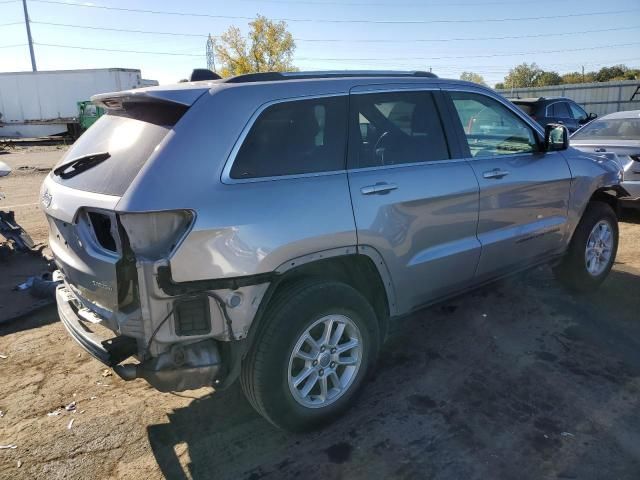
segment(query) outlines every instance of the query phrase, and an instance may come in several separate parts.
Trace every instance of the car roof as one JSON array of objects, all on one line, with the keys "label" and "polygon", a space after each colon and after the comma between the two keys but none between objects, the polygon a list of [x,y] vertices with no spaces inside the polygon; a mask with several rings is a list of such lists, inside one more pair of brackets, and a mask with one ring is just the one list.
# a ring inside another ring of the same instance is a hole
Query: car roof
[{"label": "car roof", "polygon": [[605,115],[599,118],[602,119],[627,119],[640,118],[640,110],[632,110],[630,111],[625,111],[617,112]]},{"label": "car roof", "polygon": [[553,101],[560,101],[558,100],[567,101],[574,101],[570,99],[565,97],[529,97],[525,98],[516,98],[510,99],[512,102],[517,104],[519,103],[523,104],[532,103],[544,102]]}]

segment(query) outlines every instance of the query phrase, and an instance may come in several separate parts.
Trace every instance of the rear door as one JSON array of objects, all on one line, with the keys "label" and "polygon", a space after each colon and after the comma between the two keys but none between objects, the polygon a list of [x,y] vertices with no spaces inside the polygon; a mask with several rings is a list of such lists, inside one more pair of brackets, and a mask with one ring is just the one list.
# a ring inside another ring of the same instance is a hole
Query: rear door
[{"label": "rear door", "polygon": [[457,144],[448,142],[446,132],[451,130],[448,118],[442,116],[444,105],[440,91],[433,87],[406,89],[400,87],[378,85],[374,87],[359,87],[351,90],[348,165],[348,172],[359,245],[371,246],[382,255],[394,283],[399,311],[404,312],[465,286],[472,280],[480,252],[476,232],[478,208],[478,184],[472,169],[461,157]]},{"label": "rear door", "polygon": [[538,134],[522,116],[506,102],[479,90],[460,90],[448,92],[453,113],[458,119],[457,125],[465,155],[473,169],[480,185],[479,219],[477,232],[482,248],[477,274],[479,280],[507,273],[558,252],[563,248],[563,239],[566,231],[571,174],[566,161],[560,152],[541,152]]}]

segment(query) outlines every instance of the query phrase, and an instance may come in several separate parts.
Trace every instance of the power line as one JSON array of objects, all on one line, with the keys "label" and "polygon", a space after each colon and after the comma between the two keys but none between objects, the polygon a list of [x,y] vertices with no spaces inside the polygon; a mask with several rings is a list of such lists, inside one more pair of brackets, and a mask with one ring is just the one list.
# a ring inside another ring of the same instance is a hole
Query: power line
[{"label": "power line", "polygon": [[[18,22],[15,22],[0,24],[0,27],[3,27],[15,25],[21,25],[25,23],[22,21]],[[32,23],[34,23],[33,21]]]},{"label": "power line", "polygon": [[[626,10],[606,11],[547,16],[480,19],[461,19],[415,20],[369,20],[359,19],[355,20],[335,19],[297,18],[272,18],[276,21],[296,22],[319,23],[330,23],[349,24],[353,23],[366,24],[435,24],[442,23],[446,24],[465,23],[482,23],[515,21],[536,20],[546,20],[579,17],[609,15],[619,14],[640,11],[640,8]],[[203,13],[187,13],[183,12],[115,7],[87,4],[70,3],[56,0],[31,0],[32,2],[39,3],[117,11],[166,15],[170,15],[192,17],[200,17],[237,20],[254,20],[255,17],[240,16],[218,15]]]},{"label": "power line", "polygon": [[93,47],[89,47],[72,45],[52,44],[46,43],[34,42],[36,45],[61,48],[65,48],[87,50],[103,51],[121,53],[153,54],[160,55],[180,56],[195,57],[203,57],[203,54],[193,54],[185,53],[169,52],[147,51],[132,50],[114,49]]},{"label": "power line", "polygon": [[632,42],[630,43],[605,45],[592,47],[586,47],[571,49],[565,49],[523,52],[496,54],[457,56],[429,57],[405,57],[383,58],[329,58],[307,57],[299,57],[298,60],[311,60],[334,61],[362,61],[391,60],[430,60],[453,59],[480,58],[484,58],[527,55],[532,55],[552,53],[558,53],[582,51],[609,48],[622,47],[640,45],[640,42]]},{"label": "power line", "polygon": [[[517,39],[562,36],[566,36],[629,30],[640,29],[640,26],[633,26],[590,30],[584,30],[571,32],[549,33],[526,35],[483,37],[468,38],[470,37],[435,39],[409,39],[405,40],[399,39],[340,39],[332,38],[318,39],[294,38],[295,41],[304,42],[330,43],[337,42],[360,43],[422,43],[460,41],[472,41],[495,40]],[[51,22],[31,21],[34,24],[71,28],[144,34],[176,36],[204,38],[209,36],[209,34],[171,32],[116,28]]]},{"label": "power line", "polygon": [[4,45],[0,46],[0,48],[7,48],[22,47],[28,45],[26,44],[14,44],[10,45]]},{"label": "power line", "polygon": [[[442,3],[412,3],[364,2],[344,2],[330,1],[326,2],[302,0],[236,0],[237,2],[250,3],[264,3],[287,4],[299,4],[325,6],[364,6],[369,7],[373,6],[404,7],[417,7],[424,6],[428,7],[445,6],[478,6],[481,2],[468,2],[452,3],[446,2]],[[494,1],[486,2],[482,1],[481,6],[490,5],[517,5],[517,2],[509,1]],[[558,0],[537,0],[536,3],[556,3]]]},{"label": "power line", "polygon": [[[563,49],[509,53],[497,54],[457,56],[427,57],[400,57],[382,58],[378,57],[374,58],[331,58],[309,57],[298,57],[297,60],[330,61],[402,61],[455,59],[482,58],[513,56],[530,55],[571,52],[602,49],[640,45],[640,42],[633,42],[629,43],[615,44],[569,49]],[[134,53],[197,57],[201,57],[204,55],[187,53],[169,52],[147,51],[104,48],[70,45],[41,43],[37,41],[37,45],[53,47],[114,52],[123,53]]]}]

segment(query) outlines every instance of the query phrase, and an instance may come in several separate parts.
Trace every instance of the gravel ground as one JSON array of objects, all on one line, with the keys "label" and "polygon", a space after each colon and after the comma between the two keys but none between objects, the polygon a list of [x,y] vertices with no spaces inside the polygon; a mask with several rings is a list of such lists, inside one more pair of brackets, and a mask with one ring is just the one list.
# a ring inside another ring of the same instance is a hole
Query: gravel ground
[{"label": "gravel ground", "polygon": [[[377,370],[356,405],[347,415],[323,431],[295,436],[277,430],[252,411],[237,384],[223,393],[205,389],[177,394],[159,394],[140,381],[126,383],[111,374],[73,343],[51,309],[0,328],[0,411],[0,446],[17,446],[0,450],[0,478],[22,479],[155,478],[309,478],[485,479],[489,478],[636,479],[640,477],[640,214],[628,215],[621,225],[620,249],[614,271],[598,293],[587,296],[571,296],[554,281],[549,269],[543,268],[420,312],[398,323],[384,349]],[[0,180],[0,187],[9,197],[5,202],[35,202],[42,174],[35,171]],[[18,218],[38,240],[44,241],[44,222],[37,209],[18,210]],[[63,409],[75,401],[74,411]]]}]

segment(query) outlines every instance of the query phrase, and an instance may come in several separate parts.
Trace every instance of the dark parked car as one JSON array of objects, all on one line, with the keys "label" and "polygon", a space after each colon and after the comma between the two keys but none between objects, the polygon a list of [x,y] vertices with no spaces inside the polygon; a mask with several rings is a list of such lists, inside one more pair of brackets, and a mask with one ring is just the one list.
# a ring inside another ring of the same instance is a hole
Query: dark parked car
[{"label": "dark parked car", "polygon": [[525,98],[511,99],[512,102],[520,108],[543,127],[550,123],[559,123],[565,125],[571,134],[585,124],[596,118],[597,114],[591,113],[587,114],[584,109],[571,99],[560,97],[545,98],[544,96],[537,98]]}]

